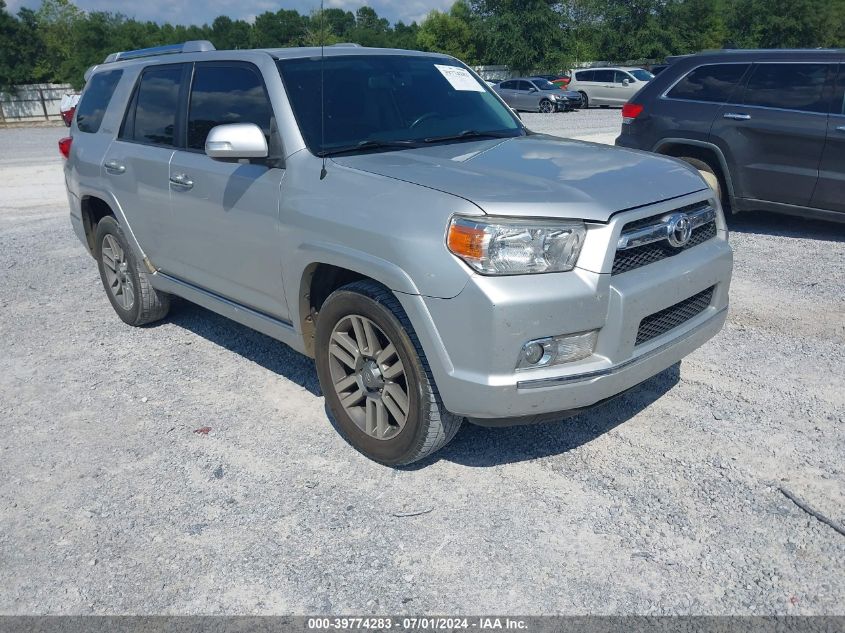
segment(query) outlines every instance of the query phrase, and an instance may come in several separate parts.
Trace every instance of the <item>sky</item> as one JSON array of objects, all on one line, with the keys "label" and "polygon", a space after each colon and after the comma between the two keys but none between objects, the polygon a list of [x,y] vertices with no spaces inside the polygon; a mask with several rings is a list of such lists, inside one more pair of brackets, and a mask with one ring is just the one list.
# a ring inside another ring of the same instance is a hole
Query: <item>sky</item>
[{"label": "sky", "polygon": [[[75,5],[86,11],[106,11],[123,14],[137,19],[176,24],[195,24],[210,23],[219,15],[227,15],[234,19],[245,19],[250,21],[263,12],[294,8],[305,14],[319,7],[320,0],[286,0],[274,2],[270,0],[187,0],[148,0],[120,1],[98,0],[73,0]],[[393,23],[399,20],[406,22],[419,21],[432,9],[447,10],[455,0],[324,0],[326,9],[332,7],[353,11],[363,5],[374,7],[380,17],[386,17]],[[14,13],[22,6],[36,9],[40,4],[40,0],[7,0],[7,9]]]}]

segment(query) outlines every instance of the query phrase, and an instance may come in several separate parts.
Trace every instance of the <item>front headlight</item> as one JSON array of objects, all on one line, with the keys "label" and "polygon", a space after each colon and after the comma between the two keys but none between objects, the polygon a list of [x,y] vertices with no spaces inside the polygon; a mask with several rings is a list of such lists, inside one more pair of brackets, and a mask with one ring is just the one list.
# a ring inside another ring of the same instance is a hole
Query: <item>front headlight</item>
[{"label": "front headlight", "polygon": [[473,218],[454,216],[450,224],[447,240],[448,249],[482,274],[505,275],[571,271],[576,264],[586,233],[584,223],[580,221],[532,220],[498,217]]}]

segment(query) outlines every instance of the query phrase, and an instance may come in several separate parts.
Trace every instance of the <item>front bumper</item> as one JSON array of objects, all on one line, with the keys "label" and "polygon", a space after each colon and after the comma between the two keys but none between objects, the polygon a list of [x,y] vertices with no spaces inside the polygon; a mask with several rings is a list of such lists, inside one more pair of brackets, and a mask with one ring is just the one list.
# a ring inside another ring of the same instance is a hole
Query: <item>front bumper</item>
[{"label": "front bumper", "polygon": [[[401,298],[425,351],[445,407],[454,413],[476,419],[531,418],[588,407],[619,394],[671,366],[718,333],[726,319],[733,256],[722,224],[717,237],[676,256],[613,277],[600,267],[594,271],[578,268],[568,273],[507,277],[472,276],[467,286],[456,298],[444,299],[405,296]],[[585,360],[544,368],[515,371],[521,346],[531,339],[599,329],[595,353]],[[711,287],[715,288],[709,307],[677,327],[639,346],[635,341],[641,319]],[[598,231],[607,240],[618,240],[618,232],[611,225]]]}]

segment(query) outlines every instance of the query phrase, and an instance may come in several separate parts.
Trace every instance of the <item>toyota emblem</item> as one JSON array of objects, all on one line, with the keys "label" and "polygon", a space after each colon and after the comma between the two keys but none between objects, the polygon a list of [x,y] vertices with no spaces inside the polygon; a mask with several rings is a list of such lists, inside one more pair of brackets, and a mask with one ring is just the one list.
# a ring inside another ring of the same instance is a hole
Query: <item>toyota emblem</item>
[{"label": "toyota emblem", "polygon": [[678,248],[685,246],[689,242],[692,231],[692,224],[688,216],[682,213],[677,213],[668,217],[666,221],[667,225],[668,241],[671,246]]}]

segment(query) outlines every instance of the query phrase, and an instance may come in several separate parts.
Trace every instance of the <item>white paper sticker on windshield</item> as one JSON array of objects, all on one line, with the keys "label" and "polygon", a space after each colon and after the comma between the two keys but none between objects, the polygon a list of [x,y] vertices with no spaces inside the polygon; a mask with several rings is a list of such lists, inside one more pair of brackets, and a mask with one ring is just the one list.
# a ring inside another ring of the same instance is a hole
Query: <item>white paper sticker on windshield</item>
[{"label": "white paper sticker on windshield", "polygon": [[480,84],[466,69],[459,67],[434,64],[439,71],[449,82],[454,89],[460,91],[471,91],[484,92],[484,88]]}]

